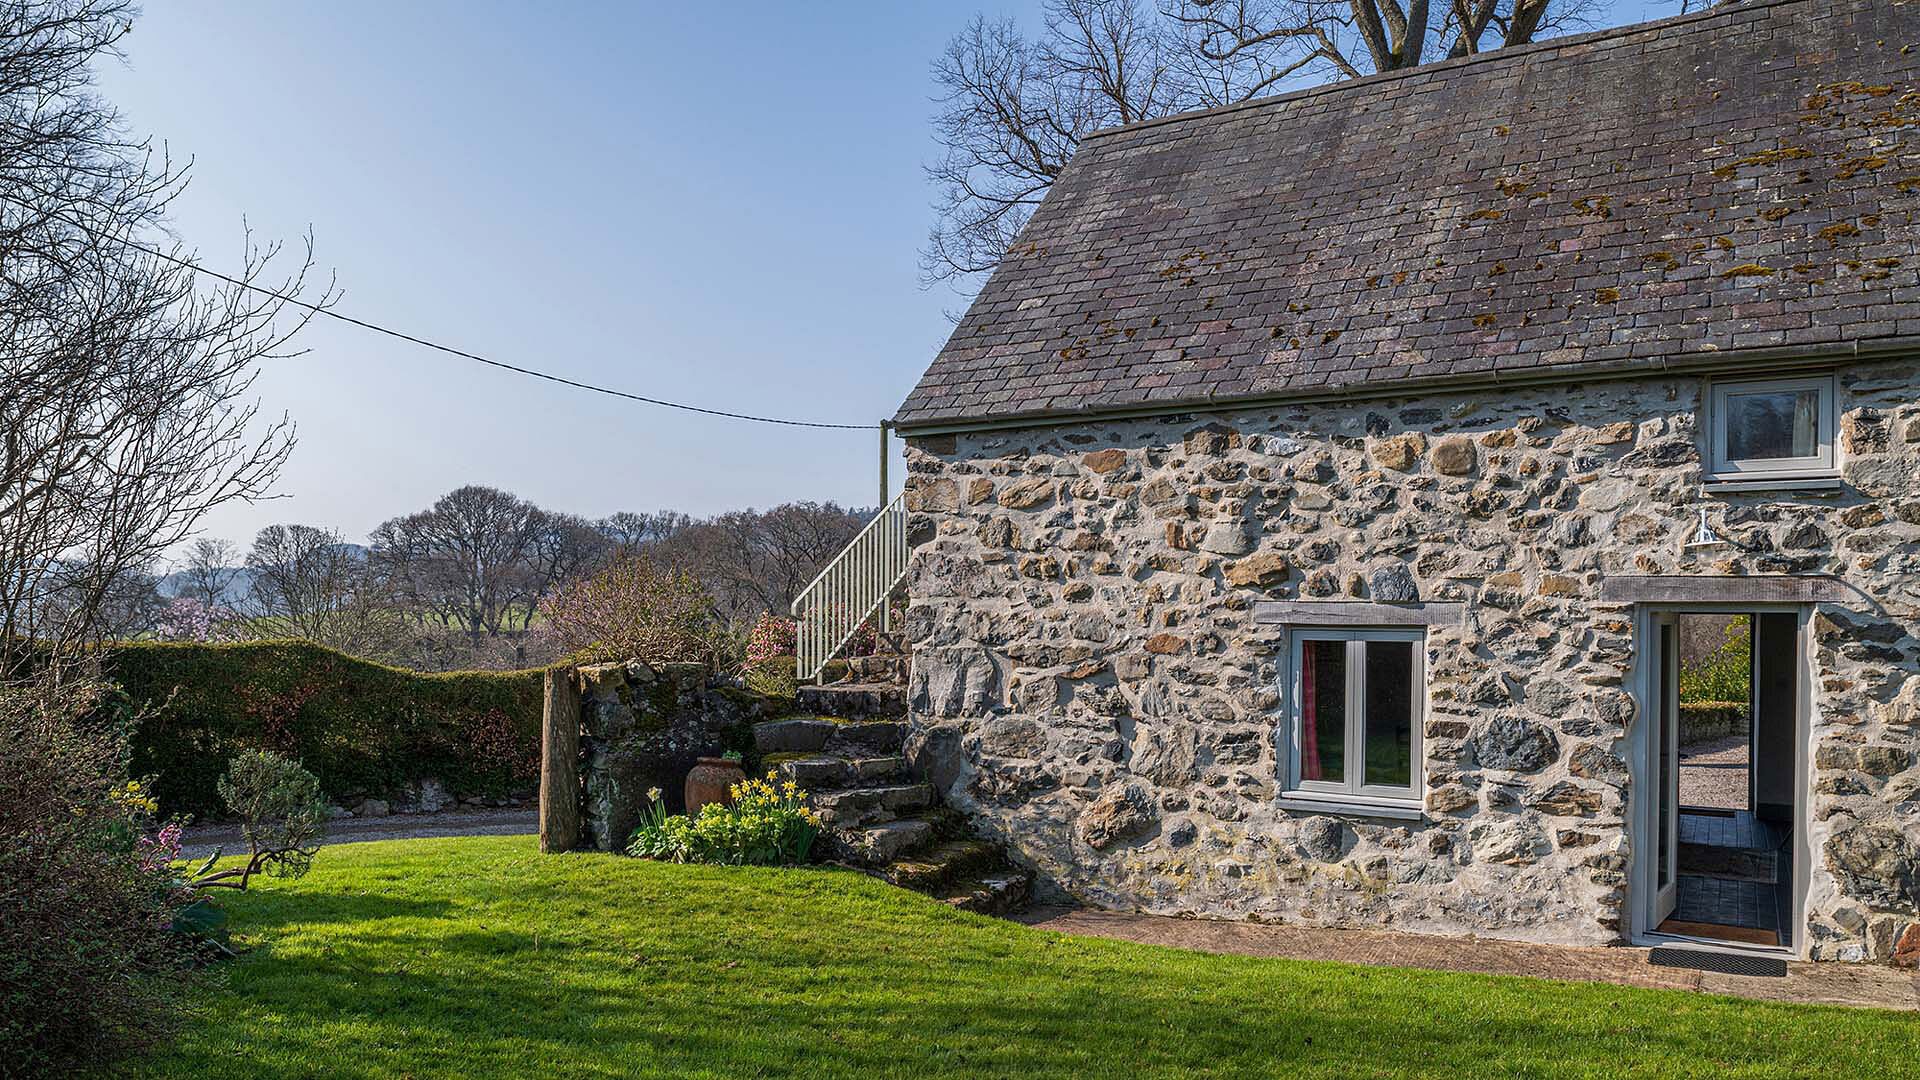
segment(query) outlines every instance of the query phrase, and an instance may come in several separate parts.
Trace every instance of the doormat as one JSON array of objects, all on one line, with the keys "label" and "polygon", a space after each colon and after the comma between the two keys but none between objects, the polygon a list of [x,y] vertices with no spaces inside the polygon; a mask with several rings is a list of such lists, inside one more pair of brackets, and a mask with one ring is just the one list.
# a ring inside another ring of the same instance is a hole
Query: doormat
[{"label": "doormat", "polygon": [[1658,945],[1650,951],[1649,962],[1657,966],[1680,968],[1743,976],[1784,978],[1788,973],[1787,963],[1781,959]]}]

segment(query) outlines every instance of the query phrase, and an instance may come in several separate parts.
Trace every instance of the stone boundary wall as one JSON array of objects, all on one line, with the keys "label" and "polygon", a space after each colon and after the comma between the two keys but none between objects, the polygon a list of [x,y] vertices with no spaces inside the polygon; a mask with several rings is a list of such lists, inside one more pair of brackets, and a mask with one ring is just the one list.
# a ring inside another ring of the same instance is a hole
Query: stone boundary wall
[{"label": "stone boundary wall", "polygon": [[684,812],[684,780],[698,757],[739,750],[753,764],[752,724],[792,712],[792,701],[761,696],[730,686],[716,684],[704,665],[687,663],[653,666],[634,660],[583,666],[577,670],[581,709],[580,768],[582,846],[601,851],[622,850],[648,803],[647,790],[658,787],[670,812]]},{"label": "stone boundary wall", "polygon": [[1748,735],[1751,731],[1751,710],[1749,706],[1722,702],[1708,702],[1688,703],[1680,704],[1678,741],[1682,747],[1731,737]]},{"label": "stone boundary wall", "polygon": [[[908,441],[913,726],[916,757],[949,801],[1038,872],[1045,888],[1109,907],[1317,925],[1376,926],[1576,943],[1614,942],[1624,933],[1628,857],[1626,737],[1634,721],[1632,605],[1600,601],[1600,580],[1613,575],[1837,574],[1858,601],[1817,606],[1813,626],[1811,954],[1817,958],[1888,958],[1920,901],[1920,364],[1858,365],[1838,375],[1844,489],[1702,496],[1700,378],[1660,378],[1266,408],[915,438]],[[1286,628],[1254,624],[1251,605],[1262,598],[1460,602],[1464,620],[1428,633],[1424,819],[1408,822],[1291,812],[1276,805],[1280,775],[1278,665]],[[1731,547],[1689,550],[1701,506]]]}]

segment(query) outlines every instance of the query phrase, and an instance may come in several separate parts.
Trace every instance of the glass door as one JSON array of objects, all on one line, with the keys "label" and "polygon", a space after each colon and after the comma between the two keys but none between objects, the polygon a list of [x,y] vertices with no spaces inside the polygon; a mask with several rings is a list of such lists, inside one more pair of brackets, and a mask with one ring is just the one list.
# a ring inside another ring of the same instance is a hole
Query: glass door
[{"label": "glass door", "polygon": [[1652,723],[1649,734],[1654,741],[1653,750],[1657,811],[1652,817],[1656,832],[1653,846],[1656,856],[1655,884],[1649,928],[1657,927],[1673,915],[1677,902],[1677,865],[1679,818],[1679,671],[1678,620],[1671,612],[1653,616],[1656,661],[1652,690]]}]

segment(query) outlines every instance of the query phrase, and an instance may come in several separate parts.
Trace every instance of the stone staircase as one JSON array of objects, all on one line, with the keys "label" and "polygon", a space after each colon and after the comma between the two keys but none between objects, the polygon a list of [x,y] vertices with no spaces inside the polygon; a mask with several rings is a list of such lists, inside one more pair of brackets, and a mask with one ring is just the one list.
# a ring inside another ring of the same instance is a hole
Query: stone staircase
[{"label": "stone staircase", "polygon": [[960,816],[939,805],[934,788],[915,775],[903,752],[907,733],[904,689],[892,682],[802,687],[798,704],[807,714],[756,724],[754,738],[765,765],[808,791],[825,827],[822,841],[827,857],[963,909],[988,914],[1003,914],[1018,908],[1028,897],[1032,876],[1008,862],[999,846],[970,836]]}]

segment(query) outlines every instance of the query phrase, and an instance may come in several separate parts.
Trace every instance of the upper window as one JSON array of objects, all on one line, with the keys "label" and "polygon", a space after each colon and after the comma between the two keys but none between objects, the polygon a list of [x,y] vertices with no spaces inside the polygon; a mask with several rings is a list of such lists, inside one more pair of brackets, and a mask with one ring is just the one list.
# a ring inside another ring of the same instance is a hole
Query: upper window
[{"label": "upper window", "polygon": [[1286,781],[1288,793],[1306,798],[1419,804],[1422,784],[1421,731],[1424,713],[1424,631],[1300,629],[1292,634],[1290,675],[1290,750]]},{"label": "upper window", "polygon": [[1836,418],[1834,381],[1829,375],[1819,377],[1712,383],[1709,406],[1711,441],[1711,479],[1723,481],[1810,478],[1833,475],[1836,471],[1834,450]]}]

